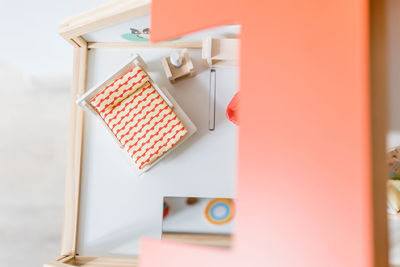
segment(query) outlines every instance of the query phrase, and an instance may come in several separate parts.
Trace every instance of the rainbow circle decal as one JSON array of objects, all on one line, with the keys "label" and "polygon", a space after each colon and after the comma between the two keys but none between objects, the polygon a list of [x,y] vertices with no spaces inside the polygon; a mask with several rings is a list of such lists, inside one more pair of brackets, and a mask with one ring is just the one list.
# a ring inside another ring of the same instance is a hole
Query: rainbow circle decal
[{"label": "rainbow circle decal", "polygon": [[209,202],[205,210],[205,215],[208,221],[214,224],[224,224],[232,220],[232,219],[234,215],[234,207],[233,202],[231,199],[227,199],[219,198],[220,199],[215,199]]}]

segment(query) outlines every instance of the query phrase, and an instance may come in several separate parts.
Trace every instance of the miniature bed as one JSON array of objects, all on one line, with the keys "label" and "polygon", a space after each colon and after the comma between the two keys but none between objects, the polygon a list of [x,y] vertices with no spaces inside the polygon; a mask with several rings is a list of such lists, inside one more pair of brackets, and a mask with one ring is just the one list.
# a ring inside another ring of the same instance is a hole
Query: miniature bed
[{"label": "miniature bed", "polygon": [[116,140],[119,145],[131,156],[131,162],[136,167],[137,173],[141,174],[148,170],[169,153],[196,132],[196,127],[168,92],[160,89],[146,72],[146,65],[141,57],[136,54],[130,61],[103,82],[89,90],[77,100],[77,104],[95,114],[104,123],[105,127]]},{"label": "miniature bed", "polygon": [[[148,41],[147,36],[149,24],[149,2],[145,1],[132,10],[130,20],[124,21],[120,18],[121,23],[95,31],[69,25],[73,22],[66,22],[60,27],[65,29],[64,36],[76,47],[74,51],[74,69],[71,107],[72,111],[69,160],[67,170],[64,221],[61,253],[63,257],[47,264],[54,267],[59,263],[78,265],[92,265],[108,263],[134,265],[140,250],[140,239],[146,237],[158,239],[167,238],[210,244],[228,244],[232,228],[207,225],[194,234],[186,231],[178,235],[171,233],[162,233],[164,197],[234,198],[234,192],[237,127],[225,117],[225,109],[237,90],[237,67],[215,68],[215,130],[209,131],[209,115],[210,68],[204,65],[202,57],[202,41],[205,37],[222,38],[234,38],[239,32],[239,25],[229,25],[199,32],[166,42],[153,44]],[[151,84],[161,97],[176,114],[188,130],[188,134],[172,149],[142,171],[137,171],[119,142],[90,103],[109,83],[136,66],[141,66],[149,76]],[[161,59],[180,49],[186,49],[193,63],[194,76],[180,78],[172,83],[166,74]],[[173,212],[168,219],[173,219]]]}]

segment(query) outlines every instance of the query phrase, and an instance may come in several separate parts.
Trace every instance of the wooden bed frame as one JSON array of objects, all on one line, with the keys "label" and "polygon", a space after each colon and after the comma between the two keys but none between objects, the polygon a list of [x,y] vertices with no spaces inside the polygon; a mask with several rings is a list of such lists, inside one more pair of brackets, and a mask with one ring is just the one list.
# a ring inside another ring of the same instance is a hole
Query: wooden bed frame
[{"label": "wooden bed frame", "polygon": [[[139,43],[127,42],[88,42],[83,38],[84,34],[136,17],[150,14],[150,0],[117,0],[71,18],[60,23],[59,34],[74,47],[73,56],[73,72],[71,96],[70,135],[69,133],[67,167],[65,189],[65,204],[62,234],[61,253],[60,257],[45,264],[46,267],[93,266],[108,266],[121,267],[138,265],[138,259],[134,257],[128,258],[91,257],[77,255],[77,246],[80,200],[81,169],[84,114],[83,110],[76,105],[76,96],[81,95],[86,91],[87,59],[89,49],[106,48],[159,47],[202,49],[202,42],[163,42],[157,43],[143,42]],[[386,121],[380,119],[383,117],[382,112],[386,103],[386,90],[380,90],[382,86],[386,88],[385,64],[384,59],[386,42],[381,40],[386,38],[383,30],[385,25],[384,18],[383,4],[379,1],[372,0],[370,4],[371,23],[370,27],[371,37],[370,44],[372,97],[371,98],[372,114],[380,114],[379,117],[372,116],[373,142],[373,167],[375,177],[385,172],[381,168],[382,162],[385,158],[382,149],[382,136],[386,136]],[[386,218],[380,200],[386,197],[381,183],[373,179],[374,200],[374,221],[376,266],[382,266],[378,262],[385,262],[388,250],[385,240],[382,236],[387,235]],[[225,246],[230,239],[225,236],[171,235],[165,235],[166,238],[185,240],[189,242],[202,243],[204,239],[213,240],[213,244]]]},{"label": "wooden bed frame", "polygon": [[[153,79],[149,75],[149,82],[152,86],[171,109],[173,109],[175,113],[184,124],[188,132],[187,133],[178,144],[165,153],[161,157],[157,159],[152,163],[140,170],[136,166],[132,166],[136,173],[140,175],[147,171],[161,160],[171,152],[182,143],[193,135],[197,130],[196,126],[192,122],[168,92],[158,86]],[[92,88],[87,90],[85,94],[80,96],[77,101],[76,104],[88,111],[92,112],[95,116],[99,116],[98,115],[94,108],[89,104],[90,100],[100,91],[104,89],[108,83],[114,80],[124,74],[129,70],[136,66],[141,67],[147,74],[146,69],[147,65],[140,56],[136,54],[128,61],[130,62],[126,64],[121,68],[119,68],[118,72],[112,75],[106,80]],[[104,120],[100,119],[101,123],[103,124],[105,129],[110,132],[110,136],[112,136],[120,147],[123,148],[119,141],[109,127],[105,124]]]}]

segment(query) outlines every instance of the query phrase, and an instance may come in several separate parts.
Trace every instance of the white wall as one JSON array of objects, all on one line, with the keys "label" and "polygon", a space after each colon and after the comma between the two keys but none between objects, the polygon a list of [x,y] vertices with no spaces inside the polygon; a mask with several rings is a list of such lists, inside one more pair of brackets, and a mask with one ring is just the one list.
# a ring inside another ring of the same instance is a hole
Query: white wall
[{"label": "white wall", "polygon": [[4,0],[0,0],[0,60],[4,63],[24,70],[24,72],[37,75],[41,74],[48,75],[61,75],[70,74],[71,70],[71,46],[58,35],[58,25],[62,20],[71,16],[95,7],[110,1],[102,0],[21,0],[16,1]]}]

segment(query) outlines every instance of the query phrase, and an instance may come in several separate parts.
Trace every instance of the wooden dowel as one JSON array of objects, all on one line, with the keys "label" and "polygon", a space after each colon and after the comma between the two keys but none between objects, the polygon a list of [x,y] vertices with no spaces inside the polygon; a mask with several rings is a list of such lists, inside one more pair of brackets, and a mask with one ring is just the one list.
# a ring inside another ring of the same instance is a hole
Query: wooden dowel
[{"label": "wooden dowel", "polygon": [[109,48],[176,48],[201,49],[202,47],[202,42],[174,42],[170,41],[172,42],[161,42],[157,43],[145,42],[89,42],[88,44],[88,48],[90,49]]}]

